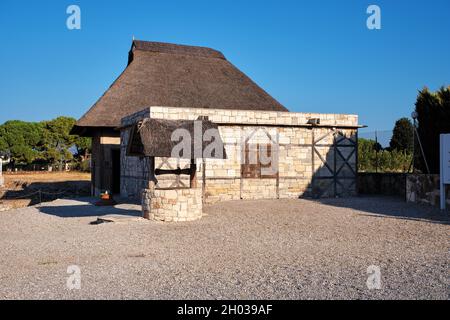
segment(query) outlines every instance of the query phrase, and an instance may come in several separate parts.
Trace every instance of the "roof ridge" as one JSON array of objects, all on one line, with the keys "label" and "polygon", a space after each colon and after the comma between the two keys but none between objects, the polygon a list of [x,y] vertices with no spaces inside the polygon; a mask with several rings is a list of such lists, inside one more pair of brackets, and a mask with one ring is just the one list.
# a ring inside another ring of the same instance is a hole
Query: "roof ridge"
[{"label": "roof ridge", "polygon": [[133,40],[132,43],[131,51],[135,50],[139,50],[143,51],[163,53],[196,56],[210,58],[216,58],[226,60],[225,56],[219,51],[211,48],[199,46],[184,45],[169,43],[137,40]]}]

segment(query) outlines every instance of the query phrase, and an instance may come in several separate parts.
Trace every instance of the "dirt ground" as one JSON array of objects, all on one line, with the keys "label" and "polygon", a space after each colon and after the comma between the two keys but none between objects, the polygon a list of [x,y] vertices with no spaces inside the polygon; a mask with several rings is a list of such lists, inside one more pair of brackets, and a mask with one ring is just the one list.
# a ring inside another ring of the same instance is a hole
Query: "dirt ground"
[{"label": "dirt ground", "polygon": [[[74,172],[22,172],[12,173],[4,172],[3,175],[5,182],[3,187],[0,187],[0,206],[3,210],[7,209],[24,207],[35,204],[40,201],[48,201],[53,200],[59,197],[84,196],[88,196],[90,192],[90,173]],[[37,191],[43,191],[40,195]]]},{"label": "dirt ground", "polygon": [[[449,299],[448,257],[449,247],[449,215],[433,208],[409,204],[397,199],[381,197],[361,197],[348,199],[236,201],[221,203],[204,208],[205,216],[199,221],[178,223],[162,223],[133,218],[127,222],[94,224],[98,216],[113,214],[140,216],[140,205],[122,204],[112,208],[92,206],[93,199],[58,200],[40,205],[0,213],[0,298],[7,299],[216,299]],[[79,278],[79,288],[73,283],[75,273]],[[374,288],[374,275],[381,281]]]},{"label": "dirt ground", "polygon": [[83,172],[69,171],[60,172],[58,171],[50,172],[44,171],[42,172],[19,172],[15,173],[9,172],[4,172],[3,175],[5,179],[5,186],[10,187],[15,185],[15,181],[34,182],[47,182],[70,181],[90,181],[90,173]]}]

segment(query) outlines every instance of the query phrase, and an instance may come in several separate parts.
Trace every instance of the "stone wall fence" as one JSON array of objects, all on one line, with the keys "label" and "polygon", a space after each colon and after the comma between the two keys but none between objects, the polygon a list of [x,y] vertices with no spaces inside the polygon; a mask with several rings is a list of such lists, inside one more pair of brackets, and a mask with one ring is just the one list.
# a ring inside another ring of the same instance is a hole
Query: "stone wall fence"
[{"label": "stone wall fence", "polygon": [[358,172],[358,193],[364,195],[382,195],[397,196],[406,199],[406,173],[372,173]]},{"label": "stone wall fence", "polygon": [[[437,174],[408,174],[406,181],[406,201],[409,202],[431,205],[440,208],[440,176]],[[448,211],[450,208],[450,187],[446,185],[446,206]]]},{"label": "stone wall fence", "polygon": [[[360,173],[358,175],[358,194],[365,195],[381,195],[398,196],[408,202],[423,204],[440,207],[440,176],[437,174],[420,174],[398,173]],[[446,185],[446,196],[447,210],[450,210],[450,187]]]}]

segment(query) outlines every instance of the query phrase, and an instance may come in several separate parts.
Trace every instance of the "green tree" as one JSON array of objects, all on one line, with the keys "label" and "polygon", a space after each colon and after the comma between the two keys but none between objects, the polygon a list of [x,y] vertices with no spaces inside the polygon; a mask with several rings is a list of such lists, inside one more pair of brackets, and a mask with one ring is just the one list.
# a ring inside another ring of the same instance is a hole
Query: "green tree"
[{"label": "green tree", "polygon": [[377,144],[374,140],[370,140],[361,138],[358,141],[358,170],[361,172],[407,172],[411,163],[412,158],[412,154],[405,151],[382,149],[381,145]]},{"label": "green tree", "polygon": [[9,146],[6,141],[3,135],[2,134],[2,129],[3,125],[1,126],[0,127],[0,150],[1,154],[4,154],[9,151]]},{"label": "green tree", "polygon": [[41,156],[42,149],[43,129],[41,123],[18,121],[20,120],[12,120],[6,122],[0,126],[0,151],[6,152],[11,155],[11,161],[13,165],[19,164],[27,164],[32,162]]},{"label": "green tree", "polygon": [[6,153],[11,155],[12,165],[21,164],[30,164],[37,160],[46,162],[52,165],[59,163],[62,170],[63,164],[73,160],[74,154],[78,162],[86,161],[87,156],[90,152],[91,146],[91,139],[74,135],[70,135],[70,131],[76,121],[74,118],[66,117],[59,117],[50,121],[34,122],[27,122],[15,120],[5,122],[4,124],[0,125],[0,153]]},{"label": "green tree", "polygon": [[75,139],[76,157],[80,159],[80,161],[85,160],[87,157],[91,152],[92,139],[88,137],[84,137],[76,136]]},{"label": "green tree", "polygon": [[397,120],[395,124],[392,137],[390,141],[390,150],[405,151],[411,153],[413,149],[413,126],[411,122],[408,118],[402,118]]},{"label": "green tree", "polygon": [[70,135],[70,131],[76,121],[74,118],[61,116],[49,121],[42,122],[44,128],[43,135],[44,146],[45,152],[44,152],[46,160],[50,163],[53,164],[59,163],[61,171],[63,168],[63,164],[73,160],[73,155],[69,149],[74,146],[78,136]]},{"label": "green tree", "polygon": [[[450,86],[440,88],[437,92],[430,92],[427,87],[419,92],[415,106],[415,109],[418,115],[418,132],[424,151],[425,156],[431,173],[439,173],[440,164],[439,163],[439,151],[440,147],[439,136],[443,133],[450,133]],[[420,152],[419,148],[415,148],[415,168],[426,173],[426,168],[424,160]]]},{"label": "green tree", "polygon": [[358,170],[364,172],[368,172],[375,171],[376,165],[376,155],[377,149],[382,147],[374,141],[369,139],[359,138],[358,141]]}]

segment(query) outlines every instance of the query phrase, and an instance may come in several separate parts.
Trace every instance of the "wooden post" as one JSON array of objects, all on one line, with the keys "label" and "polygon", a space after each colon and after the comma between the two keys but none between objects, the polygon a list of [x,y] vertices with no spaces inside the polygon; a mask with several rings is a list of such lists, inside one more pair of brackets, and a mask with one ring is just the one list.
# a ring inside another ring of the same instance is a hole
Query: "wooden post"
[{"label": "wooden post", "polygon": [[206,161],[204,157],[202,160],[202,203],[205,203],[206,183]]},{"label": "wooden post", "polygon": [[143,218],[148,220],[149,218],[150,220],[151,213],[150,215],[151,207],[151,199],[153,196],[155,188],[155,186],[157,182],[155,175],[155,159],[154,157],[150,157],[148,158],[149,162],[149,171],[147,179],[147,189],[142,190],[142,201],[141,199],[142,204]]},{"label": "wooden post", "polygon": [[337,134],[337,132],[336,130],[333,134],[333,150],[334,162],[333,173],[334,191],[334,196],[335,198],[338,196],[337,187],[337,164],[336,166],[337,158],[337,153],[338,151],[336,138]]},{"label": "wooden post", "polygon": [[196,173],[197,169],[195,159],[191,159],[190,170],[190,188],[197,188],[197,178]]},{"label": "wooden post", "polygon": [[155,157],[149,157],[149,165],[148,184],[148,189],[153,190],[157,182],[155,171]]},{"label": "wooden post", "polygon": [[[280,184],[279,165],[279,147],[280,149],[279,142],[279,132],[277,127],[276,136],[276,148],[275,150],[277,159],[276,178],[276,195],[277,199],[280,199],[280,189],[279,184]],[[272,138],[271,141],[273,141]],[[273,153],[270,154],[273,155]],[[274,163],[270,164],[273,165],[273,164]],[[275,151],[270,151],[273,152]]]},{"label": "wooden post", "polygon": [[316,180],[315,178],[316,174],[315,169],[315,130],[313,126],[311,129],[312,144],[311,145],[311,166],[312,170],[311,181],[310,189],[311,187],[311,195],[314,199],[315,195],[314,196],[315,188],[315,184]]}]

